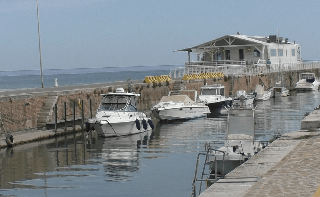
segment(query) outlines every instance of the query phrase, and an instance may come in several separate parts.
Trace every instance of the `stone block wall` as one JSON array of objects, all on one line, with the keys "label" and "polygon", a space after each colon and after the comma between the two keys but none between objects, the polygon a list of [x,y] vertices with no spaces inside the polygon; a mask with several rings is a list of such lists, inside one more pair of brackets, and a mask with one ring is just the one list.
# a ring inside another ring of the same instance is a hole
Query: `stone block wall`
[{"label": "stone block wall", "polygon": [[[43,106],[48,94],[47,92],[42,94],[34,95],[23,95],[4,97],[0,97],[0,112],[3,122],[1,129],[0,136],[4,131],[18,131],[35,128],[37,124],[37,120],[39,112]],[[245,90],[248,92],[252,92],[255,88],[255,84],[264,84],[266,89],[274,86],[281,78],[285,86],[290,90],[294,89],[296,81],[298,81],[299,73],[308,72],[314,72],[318,78],[320,75],[319,69],[314,69],[310,70],[290,71],[282,73],[272,73],[267,75],[263,74],[256,76],[248,76],[238,77],[232,76],[215,79],[197,80],[183,81],[181,85],[188,90],[197,90],[199,95],[201,86],[205,83],[210,84],[221,84],[225,86],[225,92],[226,96],[234,96],[237,90]],[[101,95],[110,91],[115,91],[116,87],[122,87],[120,85],[110,87],[72,90],[60,92],[57,93],[58,97],[57,104],[57,120],[64,120],[64,102],[66,102],[67,110],[67,119],[73,119],[73,106],[75,106],[76,117],[81,117],[82,107],[83,109],[85,118],[89,118],[89,101],[91,98],[92,106],[92,115],[94,116],[98,107],[102,97]],[[169,82],[149,84],[142,83],[136,84],[132,84],[136,93],[140,93],[140,97],[138,100],[138,109],[149,114],[151,107],[159,102],[162,97],[167,95],[173,88],[174,81]],[[54,121],[54,113],[51,114],[50,121]],[[125,85],[123,88],[127,91],[128,87]],[[83,106],[80,104],[83,99]]]},{"label": "stone block wall", "polygon": [[44,103],[46,96],[41,96],[24,95],[18,96],[4,97],[0,99],[0,113],[1,117],[0,124],[0,135],[5,132],[10,131],[25,130],[35,128],[37,124],[37,118],[38,114]]}]

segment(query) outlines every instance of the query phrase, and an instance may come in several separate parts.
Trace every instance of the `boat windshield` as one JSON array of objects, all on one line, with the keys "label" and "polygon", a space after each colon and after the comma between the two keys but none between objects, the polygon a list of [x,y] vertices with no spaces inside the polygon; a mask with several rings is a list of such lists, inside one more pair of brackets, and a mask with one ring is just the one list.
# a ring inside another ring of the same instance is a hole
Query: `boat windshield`
[{"label": "boat windshield", "polygon": [[119,96],[111,95],[109,96],[105,96],[102,100],[100,104],[100,110],[115,111],[121,110],[122,111],[137,111],[136,106],[136,101],[135,96],[125,96],[123,95]]},{"label": "boat windshield", "polygon": [[219,95],[224,96],[224,88],[220,88],[218,89],[202,89],[201,91],[201,95]]},{"label": "boat windshield", "polygon": [[300,77],[300,79],[311,79],[315,78],[315,77],[313,73],[304,73],[306,74],[301,74]]}]

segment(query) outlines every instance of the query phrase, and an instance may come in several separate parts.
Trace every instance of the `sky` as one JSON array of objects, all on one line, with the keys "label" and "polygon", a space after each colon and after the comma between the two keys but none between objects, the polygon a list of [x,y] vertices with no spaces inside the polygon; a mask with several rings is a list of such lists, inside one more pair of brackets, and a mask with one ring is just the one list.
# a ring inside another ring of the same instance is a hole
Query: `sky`
[{"label": "sky", "polygon": [[[187,58],[187,52],[172,52],[176,50],[186,48],[212,40],[225,35],[233,35],[240,31],[243,35],[260,36],[276,35],[279,28],[279,36],[287,38],[291,41],[301,44],[302,58],[306,60],[315,59],[320,59],[320,45],[318,37],[320,30],[320,1],[310,0],[299,1],[283,0],[258,1],[254,0],[230,0],[226,1],[218,0],[38,0],[39,9],[42,61],[43,69],[90,68],[133,66],[183,65]],[[0,71],[17,70],[40,70],[39,45],[36,0],[0,0]]]}]

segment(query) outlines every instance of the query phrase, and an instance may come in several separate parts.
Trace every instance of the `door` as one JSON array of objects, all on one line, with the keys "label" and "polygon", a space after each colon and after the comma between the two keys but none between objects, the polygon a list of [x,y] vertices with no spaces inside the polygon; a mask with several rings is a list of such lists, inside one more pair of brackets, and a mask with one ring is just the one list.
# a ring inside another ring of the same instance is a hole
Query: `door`
[{"label": "door", "polygon": [[239,49],[239,60],[243,60],[244,58],[244,53],[243,49]]},{"label": "door", "polygon": [[230,50],[225,50],[225,56],[226,60],[230,60]]}]

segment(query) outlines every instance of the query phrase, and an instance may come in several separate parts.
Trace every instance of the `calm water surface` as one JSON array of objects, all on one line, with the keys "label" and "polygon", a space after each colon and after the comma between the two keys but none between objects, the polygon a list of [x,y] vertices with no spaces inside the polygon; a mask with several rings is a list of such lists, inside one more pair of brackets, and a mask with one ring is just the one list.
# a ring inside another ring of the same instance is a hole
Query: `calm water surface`
[{"label": "calm water surface", "polygon": [[[186,121],[181,121],[166,123],[157,123],[155,129],[151,132],[126,137],[105,139],[98,138],[94,132],[88,136],[84,133],[62,137],[0,150],[1,177],[0,182],[1,187],[0,194],[7,196],[119,196],[191,196],[191,184],[193,179],[197,153],[204,150],[204,143],[210,140],[223,139],[226,126],[226,117],[218,117],[216,118],[203,118]],[[299,130],[301,121],[306,113],[310,112],[320,104],[320,96],[318,91],[311,93],[294,93],[289,97],[272,99],[268,101],[258,102],[257,107],[261,113],[256,113],[255,128],[258,139],[265,140],[271,138],[274,133],[284,133]]]}]

